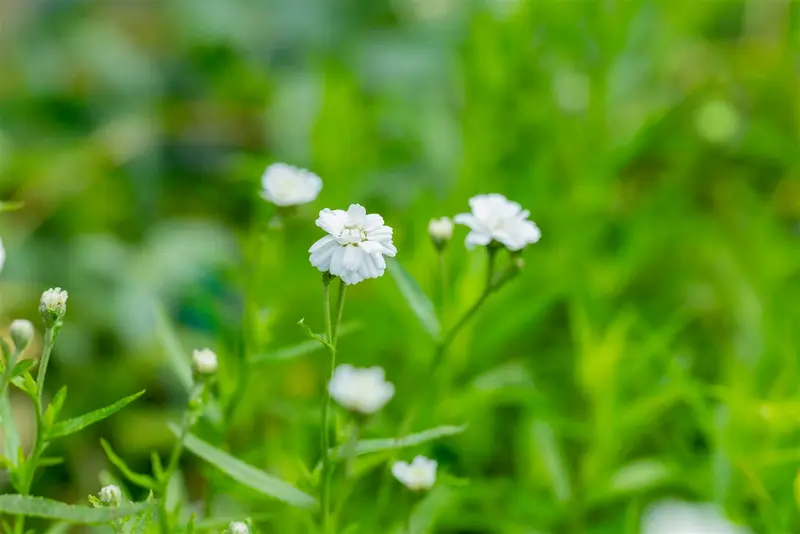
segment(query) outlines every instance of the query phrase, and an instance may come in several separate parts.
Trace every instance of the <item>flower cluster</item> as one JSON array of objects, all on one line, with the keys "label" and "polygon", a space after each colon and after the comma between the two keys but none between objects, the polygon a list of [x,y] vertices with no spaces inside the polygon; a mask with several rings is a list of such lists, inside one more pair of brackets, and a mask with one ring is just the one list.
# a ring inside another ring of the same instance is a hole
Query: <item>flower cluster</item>
[{"label": "flower cluster", "polygon": [[103,505],[110,506],[119,506],[122,500],[122,494],[120,488],[115,485],[108,485],[100,489],[98,494],[98,498]]}]

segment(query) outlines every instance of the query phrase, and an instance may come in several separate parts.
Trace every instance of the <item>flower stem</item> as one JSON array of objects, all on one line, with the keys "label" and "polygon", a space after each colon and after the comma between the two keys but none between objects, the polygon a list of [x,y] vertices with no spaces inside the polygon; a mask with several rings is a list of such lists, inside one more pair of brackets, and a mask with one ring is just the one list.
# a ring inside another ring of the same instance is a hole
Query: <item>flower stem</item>
[{"label": "flower stem", "polygon": [[322,409],[321,436],[322,477],[321,481],[320,498],[321,513],[320,520],[323,534],[328,534],[330,526],[330,490],[332,467],[328,452],[330,448],[330,439],[329,432],[330,422],[331,400],[327,387],[327,382],[332,377],[336,362],[337,337],[343,314],[346,286],[341,280],[337,302],[336,321],[332,321],[330,290],[331,277],[324,277],[323,282],[323,297],[326,337],[330,356]]},{"label": "flower stem", "polygon": [[44,338],[44,345],[42,354],[39,363],[39,367],[36,380],[39,403],[41,406],[43,394],[43,387],[51,353],[57,337],[60,324],[56,323],[53,327],[46,328]]}]

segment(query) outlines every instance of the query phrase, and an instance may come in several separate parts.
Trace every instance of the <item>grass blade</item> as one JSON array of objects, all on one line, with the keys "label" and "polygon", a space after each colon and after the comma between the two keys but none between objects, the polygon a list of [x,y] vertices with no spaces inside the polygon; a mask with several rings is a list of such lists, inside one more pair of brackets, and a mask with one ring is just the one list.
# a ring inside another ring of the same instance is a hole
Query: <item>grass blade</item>
[{"label": "grass blade", "polygon": [[140,474],[133,471],[113,450],[106,440],[101,439],[101,444],[109,460],[120,472],[127,480],[141,487],[148,489],[155,490],[157,487],[155,480],[148,475]]},{"label": "grass blade", "polygon": [[[313,339],[278,349],[268,353],[254,355],[250,358],[250,362],[255,364],[269,362],[283,361],[303,356],[325,348],[319,341]],[[339,328],[338,337],[356,332],[362,329],[363,325],[359,323],[345,323]]]},{"label": "grass blade", "polygon": [[[430,429],[417,433],[398,438],[389,438],[361,440],[357,443],[355,451],[356,456],[372,453],[398,449],[411,447],[443,437],[459,434],[466,429],[466,425],[456,426],[442,426]],[[344,447],[339,447],[331,451],[333,456],[338,458]]]},{"label": "grass blade", "polygon": [[395,260],[386,258],[387,268],[391,274],[400,292],[409,305],[412,311],[420,321],[423,327],[430,335],[434,339],[439,337],[441,330],[440,324],[433,305],[430,300],[420,287],[414,278]]},{"label": "grass blade", "polygon": [[184,351],[181,345],[174,328],[163,307],[157,306],[155,311],[156,325],[156,336],[165,351],[171,367],[183,388],[187,393],[191,390],[193,383],[191,364],[187,355]]},{"label": "grass blade", "polygon": [[96,524],[107,523],[118,519],[135,515],[153,505],[147,503],[129,504],[114,508],[94,508],[86,506],[72,505],[44,498],[12,494],[10,495],[0,495],[0,513],[11,514],[42,518],[73,523],[88,524]]},{"label": "grass blade", "polygon": [[[312,508],[316,506],[316,500],[311,496],[301,491],[293,486],[266,473],[244,462],[209,444],[189,433],[183,443],[187,449],[217,468],[238,482],[268,496],[275,498],[288,504],[304,508]],[[178,428],[172,427],[173,433],[179,434]]]},{"label": "grass blade", "polygon": [[141,396],[145,391],[143,390],[139,392],[119,400],[113,404],[77,417],[54,424],[47,436],[51,439],[66,436],[77,432],[90,425],[100,421],[114,414]]}]

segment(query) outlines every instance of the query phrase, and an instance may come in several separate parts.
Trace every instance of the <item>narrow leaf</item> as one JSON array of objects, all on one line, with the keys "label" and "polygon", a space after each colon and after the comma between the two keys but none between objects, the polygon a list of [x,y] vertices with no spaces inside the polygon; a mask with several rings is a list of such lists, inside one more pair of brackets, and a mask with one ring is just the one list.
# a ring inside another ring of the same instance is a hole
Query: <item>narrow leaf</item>
[{"label": "narrow leaf", "polygon": [[415,280],[402,267],[395,259],[387,259],[387,267],[393,278],[400,292],[407,302],[413,312],[420,321],[424,329],[434,338],[438,338],[440,334],[441,328],[433,305],[430,300],[421,289]]},{"label": "narrow leaf", "polygon": [[0,426],[2,430],[2,454],[10,464],[17,465],[17,453],[21,443],[18,428],[12,416],[8,387],[6,387],[4,392],[0,396]]},{"label": "narrow leaf", "polygon": [[135,472],[115,453],[111,447],[105,440],[101,439],[101,444],[110,462],[117,467],[122,475],[131,482],[143,488],[155,490],[156,488],[156,484],[154,479],[148,475],[140,474]]},{"label": "narrow leaf", "polygon": [[571,486],[560,444],[551,426],[543,421],[534,421],[531,427],[531,434],[533,443],[552,487],[556,499],[562,502],[568,501],[571,497]]},{"label": "narrow leaf", "polygon": [[163,307],[159,306],[155,309],[156,325],[156,335],[163,348],[166,353],[169,362],[178,380],[186,392],[190,392],[193,385],[192,371],[190,360],[181,345],[174,328]]},{"label": "narrow leaf", "polygon": [[423,534],[427,532],[432,532],[438,517],[443,511],[452,506],[453,493],[449,488],[442,486],[438,486],[428,493],[417,505],[414,509],[409,520],[408,530],[409,534]]},{"label": "narrow leaf", "polygon": [[28,516],[84,524],[100,524],[135,515],[152,506],[147,503],[131,504],[113,508],[94,508],[86,506],[71,505],[44,498],[11,494],[0,495],[0,513]]},{"label": "narrow leaf", "polygon": [[48,435],[50,439],[66,436],[77,432],[90,425],[100,421],[114,414],[141,396],[145,391],[144,390],[124,398],[107,407],[96,410],[83,415],[60,422],[54,425]]},{"label": "narrow leaf", "polygon": [[0,213],[3,212],[14,211],[20,209],[24,206],[24,203],[20,201],[0,201]]},{"label": "narrow leaf", "polygon": [[30,359],[24,359],[17,362],[12,369],[11,378],[21,375],[30,369],[33,365],[37,363],[36,360]]},{"label": "narrow leaf", "polygon": [[[278,349],[267,353],[254,355],[250,360],[251,363],[258,363],[282,361],[297,358],[314,352],[323,348],[323,345],[318,341],[313,339]],[[346,323],[339,328],[338,337],[343,336],[361,330],[364,325],[357,323]],[[327,342],[326,336],[322,335],[320,337]]]},{"label": "narrow leaf", "polygon": [[[446,436],[456,435],[462,432],[466,429],[466,425],[459,426],[442,426],[430,429],[417,433],[398,438],[389,438],[360,440],[357,444],[355,450],[356,456],[377,452],[411,447]],[[335,458],[339,458],[343,450],[343,446],[332,450],[332,454]]]},{"label": "narrow leaf", "polygon": [[[235,480],[240,483],[262,493],[292,505],[305,508],[311,508],[317,506],[314,498],[291,485],[264,472],[252,466],[205,442],[190,433],[184,441],[185,447]],[[176,427],[171,426],[172,431],[177,435],[181,434]]]}]

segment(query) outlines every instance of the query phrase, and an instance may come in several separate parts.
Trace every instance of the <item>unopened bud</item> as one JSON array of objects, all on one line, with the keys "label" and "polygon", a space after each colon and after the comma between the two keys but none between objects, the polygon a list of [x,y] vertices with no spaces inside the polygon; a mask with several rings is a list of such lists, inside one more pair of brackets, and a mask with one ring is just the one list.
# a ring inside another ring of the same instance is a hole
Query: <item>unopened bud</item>
[{"label": "unopened bud", "polygon": [[98,494],[98,498],[104,505],[111,506],[119,506],[121,502],[122,498],[121,490],[118,486],[114,485],[109,485],[102,488]]},{"label": "unopened bud", "polygon": [[19,319],[12,322],[10,326],[10,334],[17,350],[18,351],[22,351],[27,347],[34,335],[34,325],[28,320]]},{"label": "unopened bud", "polygon": [[454,228],[454,223],[449,217],[442,217],[438,219],[432,219],[429,223],[428,230],[430,236],[437,248],[443,248],[452,237]]},{"label": "unopened bud", "polygon": [[246,523],[237,521],[230,523],[228,530],[229,534],[249,534],[250,532],[249,528]]},{"label": "unopened bud", "polygon": [[194,350],[192,358],[192,364],[194,372],[199,375],[212,375],[216,373],[218,367],[217,356],[213,351],[205,347],[204,349]]},{"label": "unopened bud", "polygon": [[51,288],[44,292],[41,297],[39,311],[47,328],[51,328],[62,320],[66,312],[68,295],[67,291],[60,288]]}]

